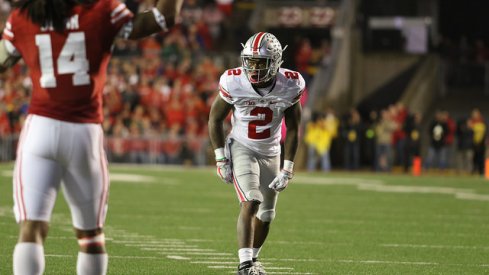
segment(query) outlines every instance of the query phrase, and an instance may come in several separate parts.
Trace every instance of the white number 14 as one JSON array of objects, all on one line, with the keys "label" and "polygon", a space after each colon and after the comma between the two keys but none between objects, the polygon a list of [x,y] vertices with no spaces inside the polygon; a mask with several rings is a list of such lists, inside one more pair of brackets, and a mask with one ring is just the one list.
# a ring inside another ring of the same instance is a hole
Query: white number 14
[{"label": "white number 14", "polygon": [[[89,63],[86,57],[85,34],[82,32],[71,32],[68,36],[57,60],[57,68],[58,74],[73,74],[72,82],[74,86],[86,85],[90,84],[90,78],[88,74],[89,67]],[[57,86],[54,67],[53,64],[53,56],[51,38],[49,34],[38,34],[35,38],[37,47],[39,48],[39,58],[41,70],[40,86],[43,88],[54,88]]]}]

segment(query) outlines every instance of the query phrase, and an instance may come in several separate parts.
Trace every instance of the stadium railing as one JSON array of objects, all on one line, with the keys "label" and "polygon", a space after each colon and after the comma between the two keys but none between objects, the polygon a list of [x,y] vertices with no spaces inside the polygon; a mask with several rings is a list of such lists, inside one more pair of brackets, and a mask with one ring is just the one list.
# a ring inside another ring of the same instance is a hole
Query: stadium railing
[{"label": "stadium railing", "polygon": [[[209,161],[209,142],[207,137],[175,136],[173,137],[169,136],[149,138],[139,138],[121,137],[105,136],[105,149],[109,162],[120,163],[159,164],[184,164],[198,166],[208,165]],[[19,138],[18,134],[0,136],[0,162],[7,162],[14,161],[16,156],[15,151]]]}]

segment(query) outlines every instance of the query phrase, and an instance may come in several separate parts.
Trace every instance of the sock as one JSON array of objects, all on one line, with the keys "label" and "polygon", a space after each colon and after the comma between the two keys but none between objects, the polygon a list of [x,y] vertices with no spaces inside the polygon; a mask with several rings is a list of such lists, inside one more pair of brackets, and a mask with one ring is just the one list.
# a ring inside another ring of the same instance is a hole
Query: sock
[{"label": "sock", "polygon": [[77,268],[77,274],[80,275],[101,275],[99,274],[105,275],[107,270],[108,262],[108,256],[106,253],[100,254],[92,254],[81,252],[78,253]]},{"label": "sock", "polygon": [[242,248],[238,250],[238,252],[240,263],[246,262],[248,261],[252,261],[253,249],[251,248]]},{"label": "sock", "polygon": [[45,267],[44,250],[42,245],[36,243],[26,242],[21,242],[16,245],[14,250],[13,259],[13,264],[14,274],[21,275],[39,275],[43,273]]},{"label": "sock", "polygon": [[253,248],[253,257],[252,255],[253,261],[256,261],[258,257],[261,250],[261,247],[257,248]]}]

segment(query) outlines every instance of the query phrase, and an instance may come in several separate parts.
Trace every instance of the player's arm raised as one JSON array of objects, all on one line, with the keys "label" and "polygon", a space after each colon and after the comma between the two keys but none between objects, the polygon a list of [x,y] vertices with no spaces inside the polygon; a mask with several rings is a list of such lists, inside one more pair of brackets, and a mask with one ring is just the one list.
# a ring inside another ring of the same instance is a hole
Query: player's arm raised
[{"label": "player's arm raised", "polygon": [[214,149],[217,169],[217,175],[226,183],[232,183],[233,180],[231,164],[229,160],[226,157],[224,152],[225,136],[223,127],[223,123],[226,117],[229,113],[233,106],[225,101],[218,95],[214,101],[211,108],[208,124],[210,140]]},{"label": "player's arm raised", "polygon": [[179,16],[183,1],[184,0],[158,0],[155,6],[152,10],[147,11],[136,14],[132,21],[133,26],[132,31],[128,37],[130,39],[137,39],[145,37],[158,32],[165,31],[169,28],[175,25],[176,19]]},{"label": "player's arm raised", "polygon": [[21,58],[20,54],[16,54],[16,51],[9,41],[5,40],[0,40],[0,73],[2,73],[17,63]]}]

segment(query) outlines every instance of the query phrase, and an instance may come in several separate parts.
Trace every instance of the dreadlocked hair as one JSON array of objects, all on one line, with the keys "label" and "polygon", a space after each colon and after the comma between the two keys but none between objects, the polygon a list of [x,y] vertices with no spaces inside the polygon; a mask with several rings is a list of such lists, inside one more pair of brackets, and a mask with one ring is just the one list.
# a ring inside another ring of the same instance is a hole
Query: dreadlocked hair
[{"label": "dreadlocked hair", "polygon": [[73,7],[77,3],[73,0],[21,0],[13,3],[14,7],[19,8],[22,12],[26,12],[28,17],[32,22],[41,26],[52,26],[56,31],[60,32],[64,31],[65,27],[66,20],[70,14]]}]

